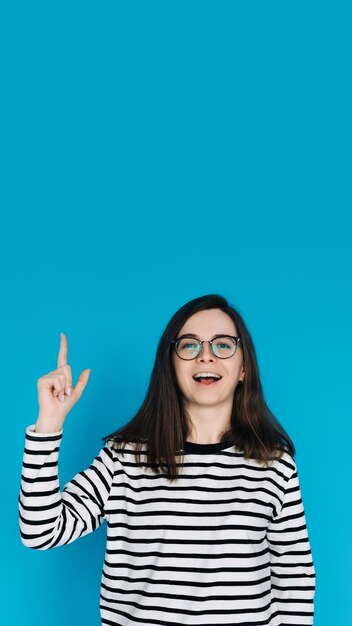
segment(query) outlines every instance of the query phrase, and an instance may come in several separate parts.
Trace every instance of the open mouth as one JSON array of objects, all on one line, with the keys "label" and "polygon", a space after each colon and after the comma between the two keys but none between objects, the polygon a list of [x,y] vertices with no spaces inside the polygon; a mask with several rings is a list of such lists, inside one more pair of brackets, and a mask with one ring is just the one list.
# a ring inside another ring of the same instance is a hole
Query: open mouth
[{"label": "open mouth", "polygon": [[218,382],[222,379],[221,378],[205,377],[201,377],[197,379],[193,377],[193,378],[195,381],[197,383],[204,386],[210,386]]}]

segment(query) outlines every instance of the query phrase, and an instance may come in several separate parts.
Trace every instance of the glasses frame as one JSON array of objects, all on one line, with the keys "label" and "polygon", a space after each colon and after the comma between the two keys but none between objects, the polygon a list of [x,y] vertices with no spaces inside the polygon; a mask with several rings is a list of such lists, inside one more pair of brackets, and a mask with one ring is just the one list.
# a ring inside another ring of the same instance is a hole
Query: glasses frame
[{"label": "glasses frame", "polygon": [[[174,344],[175,351],[177,355],[180,359],[190,361],[188,360],[193,360],[197,358],[201,352],[203,342],[204,343],[209,343],[211,347],[212,352],[215,358],[224,359],[232,358],[236,352],[238,343],[242,340],[238,336],[224,335],[219,335],[215,337],[211,340],[200,340],[196,338],[186,334],[187,335],[183,335],[177,339],[170,342],[170,344]],[[225,357],[220,357],[214,353],[212,342],[222,337],[227,337],[235,340],[235,349],[232,355]],[[188,337],[198,343],[198,353],[194,357],[186,359],[180,356],[178,353],[176,344],[182,339],[186,338]]]}]

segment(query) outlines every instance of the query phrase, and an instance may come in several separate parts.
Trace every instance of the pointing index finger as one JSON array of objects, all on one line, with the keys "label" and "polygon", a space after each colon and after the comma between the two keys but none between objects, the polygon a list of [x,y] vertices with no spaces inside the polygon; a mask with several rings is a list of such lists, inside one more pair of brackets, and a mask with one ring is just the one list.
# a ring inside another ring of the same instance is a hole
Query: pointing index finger
[{"label": "pointing index finger", "polygon": [[58,368],[67,365],[67,364],[68,342],[65,334],[61,332],[60,335],[60,347],[58,357]]}]

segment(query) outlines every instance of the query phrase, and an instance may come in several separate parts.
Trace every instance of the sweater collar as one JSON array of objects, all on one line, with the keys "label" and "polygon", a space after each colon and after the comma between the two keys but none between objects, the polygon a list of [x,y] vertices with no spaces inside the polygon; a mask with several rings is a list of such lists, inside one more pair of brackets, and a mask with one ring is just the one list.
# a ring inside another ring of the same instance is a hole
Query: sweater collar
[{"label": "sweater collar", "polygon": [[184,452],[192,454],[210,454],[219,452],[222,450],[232,447],[234,444],[233,440],[229,441],[213,443],[209,444],[202,444],[191,442],[184,440]]}]

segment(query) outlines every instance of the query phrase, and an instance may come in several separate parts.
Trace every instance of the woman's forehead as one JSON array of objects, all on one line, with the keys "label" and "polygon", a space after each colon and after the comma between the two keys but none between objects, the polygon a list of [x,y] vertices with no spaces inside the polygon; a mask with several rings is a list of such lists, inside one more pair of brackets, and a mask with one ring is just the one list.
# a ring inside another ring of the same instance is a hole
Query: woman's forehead
[{"label": "woman's forehead", "polygon": [[219,309],[211,309],[209,310],[201,311],[194,314],[190,317],[188,319],[180,330],[180,334],[190,333],[196,336],[200,339],[204,338],[211,339],[214,335],[225,334],[235,335],[237,331],[234,323],[230,316]]}]

